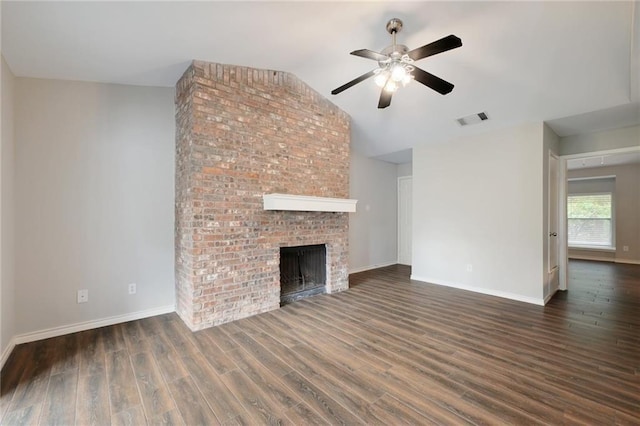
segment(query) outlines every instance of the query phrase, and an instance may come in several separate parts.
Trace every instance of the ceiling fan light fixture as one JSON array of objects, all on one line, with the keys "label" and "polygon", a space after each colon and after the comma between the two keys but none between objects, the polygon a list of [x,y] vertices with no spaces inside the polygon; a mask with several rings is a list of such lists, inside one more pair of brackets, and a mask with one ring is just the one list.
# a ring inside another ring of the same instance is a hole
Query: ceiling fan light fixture
[{"label": "ceiling fan light fixture", "polygon": [[384,90],[390,93],[394,93],[398,88],[398,86],[396,82],[391,79],[389,79],[384,87]]},{"label": "ceiling fan light fixture", "polygon": [[383,69],[379,69],[374,79],[375,84],[380,88],[384,88],[386,84],[389,79],[389,72]]},{"label": "ceiling fan light fixture", "polygon": [[391,79],[395,82],[400,82],[404,80],[408,73],[405,67],[402,63],[396,63],[391,66]]},{"label": "ceiling fan light fixture", "polygon": [[405,87],[413,78],[412,72],[415,67],[402,62],[397,62],[379,69],[376,76],[375,81],[376,85],[386,90],[387,92],[392,93],[396,92],[399,87]]}]

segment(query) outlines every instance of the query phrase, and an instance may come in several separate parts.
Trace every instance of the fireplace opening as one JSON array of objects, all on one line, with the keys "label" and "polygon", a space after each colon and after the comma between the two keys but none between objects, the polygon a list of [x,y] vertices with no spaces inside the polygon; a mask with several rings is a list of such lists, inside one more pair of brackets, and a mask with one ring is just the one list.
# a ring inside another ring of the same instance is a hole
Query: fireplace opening
[{"label": "fireplace opening", "polygon": [[314,295],[326,292],[326,245],[307,245],[309,246],[285,247],[280,247],[280,269],[281,305],[289,303]]}]

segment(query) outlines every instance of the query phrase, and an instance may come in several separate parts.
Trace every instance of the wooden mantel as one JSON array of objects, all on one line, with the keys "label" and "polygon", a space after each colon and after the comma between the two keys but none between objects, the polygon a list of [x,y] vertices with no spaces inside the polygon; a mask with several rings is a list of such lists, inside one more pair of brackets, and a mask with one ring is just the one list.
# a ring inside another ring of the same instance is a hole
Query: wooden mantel
[{"label": "wooden mantel", "polygon": [[353,199],[345,199],[320,197],[299,195],[279,194],[263,194],[264,210],[304,211],[339,212],[355,212],[357,200]]}]

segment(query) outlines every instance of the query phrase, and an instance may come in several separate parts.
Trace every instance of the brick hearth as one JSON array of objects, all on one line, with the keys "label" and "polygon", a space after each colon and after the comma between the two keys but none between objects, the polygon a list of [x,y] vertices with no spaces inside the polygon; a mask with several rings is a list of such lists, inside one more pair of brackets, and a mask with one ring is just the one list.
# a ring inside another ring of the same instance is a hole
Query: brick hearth
[{"label": "brick hearth", "polygon": [[176,85],[176,271],[177,313],[193,331],[278,308],[279,304],[279,247],[327,244],[327,292],[336,292],[348,288],[348,213],[263,211],[262,194],[279,193],[338,198],[349,198],[349,116],[290,73],[194,61]]}]

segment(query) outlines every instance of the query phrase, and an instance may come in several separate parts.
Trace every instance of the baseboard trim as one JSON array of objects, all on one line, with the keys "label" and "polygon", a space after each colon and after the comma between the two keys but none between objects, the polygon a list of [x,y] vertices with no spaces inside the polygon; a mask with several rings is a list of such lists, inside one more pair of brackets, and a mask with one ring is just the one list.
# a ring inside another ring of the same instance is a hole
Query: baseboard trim
[{"label": "baseboard trim", "polygon": [[366,271],[379,268],[386,267],[398,264],[398,263],[395,259],[394,261],[386,263],[378,264],[362,267],[354,268],[349,270],[349,274],[357,273]]},{"label": "baseboard trim", "polygon": [[615,262],[615,259],[612,257],[609,258],[605,257],[592,256],[578,255],[570,255],[568,259],[583,260],[597,261],[604,262]]},{"label": "baseboard trim", "polygon": [[582,260],[595,261],[606,262],[626,264],[633,264],[640,265],[640,260],[631,259],[611,258],[595,257],[579,255],[571,255],[568,259]]},{"label": "baseboard trim", "polygon": [[2,353],[0,360],[0,370],[4,367],[5,363],[8,359],[16,345],[15,337],[10,340],[10,341],[5,349]]},{"label": "baseboard trim", "polygon": [[628,259],[615,259],[615,263],[631,264],[640,265],[640,260]]},{"label": "baseboard trim", "polygon": [[170,313],[175,311],[175,305],[171,305],[120,315],[68,325],[22,334],[15,336],[13,340],[15,345],[41,340],[49,338],[97,328],[140,319]]},{"label": "baseboard trim", "polygon": [[424,283],[431,284],[459,289],[487,295],[494,296],[511,300],[542,306],[544,306],[545,302],[543,298],[535,298],[502,291],[478,287],[474,287],[456,283],[442,281],[426,277],[422,277],[411,274],[411,280],[419,281]]}]

